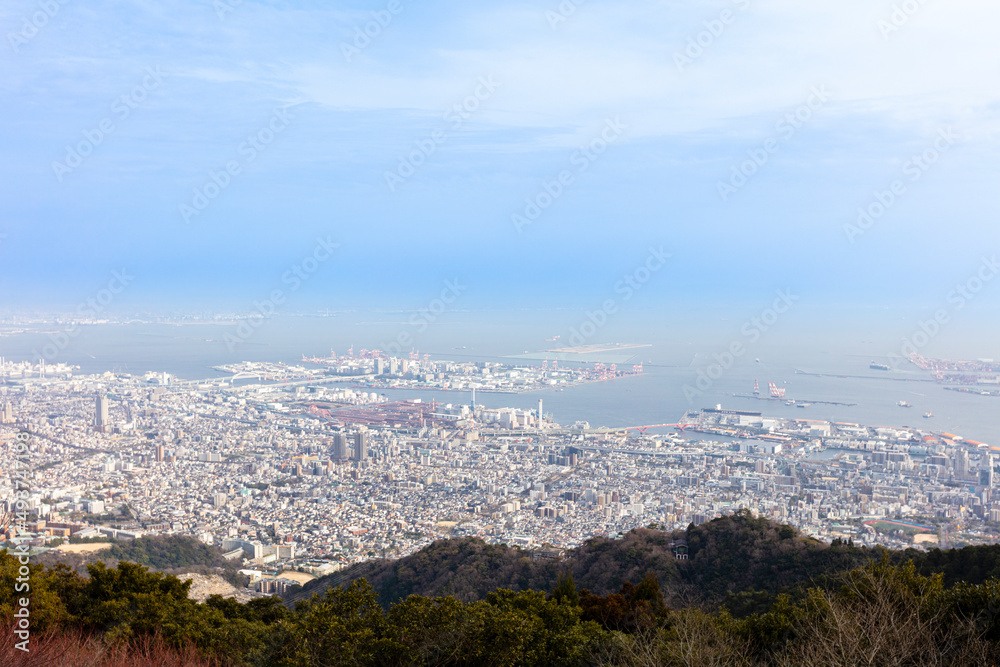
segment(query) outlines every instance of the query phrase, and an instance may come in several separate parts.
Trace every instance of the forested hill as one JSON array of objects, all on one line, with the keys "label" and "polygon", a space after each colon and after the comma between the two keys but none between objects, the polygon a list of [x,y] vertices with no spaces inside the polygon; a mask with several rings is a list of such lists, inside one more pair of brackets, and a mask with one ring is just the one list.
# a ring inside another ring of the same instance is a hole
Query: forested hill
[{"label": "forested hill", "polygon": [[[921,574],[943,573],[948,584],[961,580],[977,584],[1000,574],[1000,546],[991,546],[925,553],[913,550],[892,552],[882,549],[868,549],[840,543],[830,545],[799,535],[793,528],[750,516],[746,511],[674,533],[638,528],[619,539],[593,538],[556,561],[532,559],[530,551],[503,545],[489,545],[477,538],[441,539],[417,553],[395,561],[374,561],[318,580],[290,595],[289,602],[305,599],[331,585],[342,585],[363,577],[373,585],[384,607],[413,594],[432,596],[450,595],[466,603],[482,599],[499,587],[514,590],[552,590],[561,574],[571,573],[577,586],[603,596],[618,591],[626,581],[639,582],[648,571],[655,573],[669,605],[682,607],[692,603],[725,604],[738,614],[766,608],[779,592],[798,592],[813,583],[886,556],[894,564],[912,560]],[[671,547],[679,539],[687,542],[689,559],[677,560]]]},{"label": "forested hill", "polygon": [[217,574],[236,586],[244,586],[247,578],[237,573],[242,563],[238,560],[226,560],[223,556],[223,550],[217,546],[210,546],[193,537],[178,535],[153,535],[130,540],[110,540],[104,549],[88,553],[74,553],[56,549],[50,550],[33,558],[36,562],[52,567],[59,563],[71,568],[79,574],[86,576],[88,565],[101,562],[112,568],[122,561],[140,564],[152,570],[173,574],[178,574],[191,572],[201,574]]},{"label": "forested hill", "polygon": [[[333,577],[310,589],[296,605],[269,596],[244,603],[214,595],[201,604],[190,598],[190,582],[122,560],[112,569],[101,563],[88,565],[86,578],[62,565],[49,567],[0,551],[0,665],[183,665],[248,667],[350,665],[362,667],[463,665],[489,667],[632,667],[651,664],[790,667],[802,665],[1000,665],[1000,586],[1000,547],[979,547],[928,553],[859,549],[847,544],[826,545],[797,535],[795,531],[742,513],[674,534],[647,529],[633,531],[619,540],[592,539],[560,561],[532,560],[528,552],[471,539],[442,541],[398,562],[372,561],[345,574],[370,577],[377,589],[360,577],[342,589]],[[138,544],[126,555],[163,564],[161,546]],[[30,618],[31,653],[16,647],[25,618]],[[671,547],[683,539],[691,559],[677,560]],[[206,556],[183,549],[173,557],[190,560]],[[30,600],[15,587],[20,578],[30,583]]]}]

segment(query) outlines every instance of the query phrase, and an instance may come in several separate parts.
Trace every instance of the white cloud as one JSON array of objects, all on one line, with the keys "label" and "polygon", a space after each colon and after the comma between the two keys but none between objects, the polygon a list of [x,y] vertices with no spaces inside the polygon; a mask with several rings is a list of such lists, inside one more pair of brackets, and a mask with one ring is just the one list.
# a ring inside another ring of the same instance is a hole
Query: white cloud
[{"label": "white cloud", "polygon": [[[995,82],[999,59],[992,28],[1000,21],[1000,7],[971,0],[928,1],[886,40],[880,31],[879,20],[891,20],[894,3],[865,0],[815,0],[810,3],[758,0],[742,11],[732,2],[705,3],[700,9],[673,3],[584,3],[567,22],[552,30],[544,20],[544,9],[486,9],[461,19],[461,28],[481,46],[439,44],[437,32],[407,25],[402,15],[391,34],[381,35],[356,62],[309,62],[289,70],[290,82],[311,99],[334,108],[397,110],[438,113],[466,94],[478,76],[492,74],[504,83],[503,93],[476,120],[501,127],[554,128],[588,127],[608,114],[628,114],[634,121],[630,137],[659,136],[729,127],[734,120],[778,113],[803,101],[811,85],[827,84],[836,98],[828,113],[843,120],[858,117],[879,119],[919,132],[926,126],[956,120],[991,126],[989,107],[999,100]],[[726,7],[735,18],[708,46],[702,56],[680,73],[673,57]],[[416,73],[401,54],[418,49],[425,67]]]}]

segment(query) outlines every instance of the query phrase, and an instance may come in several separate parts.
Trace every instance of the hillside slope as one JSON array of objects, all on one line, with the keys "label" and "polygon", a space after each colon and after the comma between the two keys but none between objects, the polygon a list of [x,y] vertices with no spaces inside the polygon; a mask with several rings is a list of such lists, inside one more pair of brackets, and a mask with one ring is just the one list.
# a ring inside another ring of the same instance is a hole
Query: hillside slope
[{"label": "hillside slope", "polygon": [[[499,587],[514,590],[553,590],[560,575],[570,571],[577,586],[603,596],[618,591],[625,582],[639,582],[647,572],[655,573],[668,604],[677,607],[699,604],[725,604],[738,615],[767,608],[779,592],[801,593],[806,587],[884,557],[895,563],[912,561],[921,574],[943,573],[948,584],[961,580],[978,585],[993,576],[1000,576],[1000,546],[975,547],[926,553],[913,550],[895,552],[839,544],[830,545],[799,535],[794,529],[742,512],[673,533],[650,529],[635,529],[619,539],[592,538],[557,561],[533,560],[529,551],[503,545],[489,545],[477,538],[439,540],[419,552],[395,561],[371,561],[344,572],[320,579],[289,595],[288,603],[307,598],[331,585],[345,585],[363,577],[373,586],[383,607],[414,594],[429,596],[451,595],[465,603],[483,599]],[[679,540],[687,541],[689,560],[677,560],[670,545]]]}]

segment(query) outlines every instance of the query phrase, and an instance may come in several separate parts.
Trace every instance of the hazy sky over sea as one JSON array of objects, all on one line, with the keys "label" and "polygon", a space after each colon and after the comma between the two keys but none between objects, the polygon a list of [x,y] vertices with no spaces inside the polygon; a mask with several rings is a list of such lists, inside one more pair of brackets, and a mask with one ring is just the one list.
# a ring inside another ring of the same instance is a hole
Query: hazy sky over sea
[{"label": "hazy sky over sea", "polygon": [[[869,0],[641,2],[351,2],[102,2],[10,0],[0,10],[4,54],[1,60],[0,283],[6,305],[77,305],[107,285],[115,269],[133,276],[113,307],[205,306],[239,310],[279,289],[286,309],[367,305],[411,309],[437,298],[450,279],[464,284],[460,307],[596,307],[609,297],[620,310],[674,312],[694,302],[739,306],[735,322],[771,304],[778,289],[793,289],[821,320],[825,308],[894,308],[901,323],[944,307],[953,321],[990,322],[1000,303],[1000,286],[984,262],[999,245],[1000,53],[995,34],[1000,6],[978,0],[935,2]],[[957,310],[954,290],[979,274],[981,286]],[[630,276],[639,286],[627,300],[620,282]],[[671,255],[654,269],[648,262],[657,253]]]}]

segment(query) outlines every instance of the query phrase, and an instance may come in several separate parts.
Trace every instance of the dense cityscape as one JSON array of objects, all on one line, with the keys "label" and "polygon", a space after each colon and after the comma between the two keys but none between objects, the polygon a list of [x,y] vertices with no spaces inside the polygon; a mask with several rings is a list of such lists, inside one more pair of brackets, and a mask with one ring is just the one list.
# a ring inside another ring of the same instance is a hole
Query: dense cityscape
[{"label": "dense cityscape", "polygon": [[[15,434],[31,433],[28,542],[37,554],[70,538],[131,538],[161,534],[187,535],[220,547],[250,575],[253,590],[272,594],[304,580],[301,573],[318,577],[368,559],[405,556],[444,536],[469,536],[555,555],[593,536],[614,537],[648,524],[676,530],[745,508],[827,542],[840,538],[861,545],[925,548],[997,542],[1000,531],[1000,503],[993,498],[995,464],[991,447],[951,434],[918,429],[771,417],[766,413],[713,406],[678,416],[677,423],[628,428],[593,428],[586,421],[561,426],[543,411],[502,407],[503,393],[557,385],[614,380],[618,372],[601,365],[569,368],[413,359],[353,351],[342,357],[303,359],[303,365],[252,362],[217,367],[230,377],[188,381],[165,373],[80,375],[72,365],[0,361],[5,382],[0,390],[2,448],[0,491],[13,511]],[[445,402],[416,400],[390,401],[372,387],[415,387],[462,391]],[[502,406],[486,407],[483,397]]]}]

